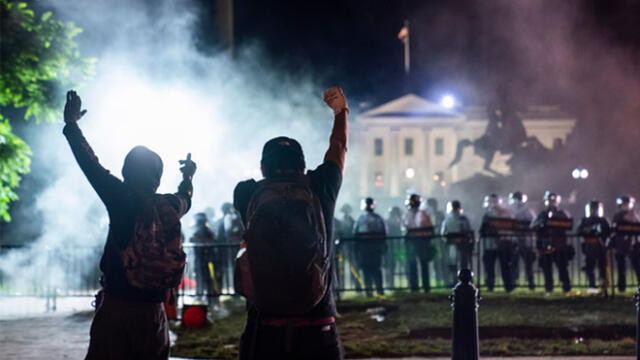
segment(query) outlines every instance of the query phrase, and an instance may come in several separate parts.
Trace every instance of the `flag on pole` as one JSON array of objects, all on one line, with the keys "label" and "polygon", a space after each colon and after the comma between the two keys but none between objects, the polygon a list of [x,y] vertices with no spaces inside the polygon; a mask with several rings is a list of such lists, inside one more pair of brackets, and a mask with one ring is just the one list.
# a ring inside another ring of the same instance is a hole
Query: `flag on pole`
[{"label": "flag on pole", "polygon": [[400,30],[397,36],[399,40],[405,42],[408,40],[409,36],[409,30],[407,25],[405,24]]}]

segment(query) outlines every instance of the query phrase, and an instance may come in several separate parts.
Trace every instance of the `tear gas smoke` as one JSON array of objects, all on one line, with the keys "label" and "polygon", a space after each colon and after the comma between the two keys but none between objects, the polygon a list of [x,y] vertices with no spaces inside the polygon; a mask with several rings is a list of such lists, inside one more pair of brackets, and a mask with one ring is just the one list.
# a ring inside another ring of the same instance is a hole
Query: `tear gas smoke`
[{"label": "tear gas smoke", "polygon": [[[56,14],[85,28],[82,50],[98,57],[97,77],[78,90],[88,112],[79,124],[103,166],[119,177],[125,155],[134,145],[144,145],[157,152],[163,159],[165,166],[159,192],[175,192],[181,178],[178,161],[190,152],[199,166],[194,181],[194,195],[191,212],[182,221],[188,237],[192,215],[209,207],[219,208],[222,203],[231,200],[234,186],[238,181],[253,177],[261,178],[259,167],[262,145],[273,136],[286,135],[298,139],[302,145],[310,168],[319,164],[327,147],[332,118],[331,112],[322,101],[321,95],[326,85],[302,78],[294,79],[273,71],[260,63],[261,54],[257,47],[240,49],[233,63],[226,54],[208,56],[197,51],[194,42],[194,28],[198,14],[198,7],[188,1],[162,1],[146,4],[122,0],[105,2],[73,2],[50,0],[50,4]],[[73,288],[81,278],[80,272],[87,273],[98,261],[93,255],[86,269],[74,269],[71,275],[63,260],[82,248],[100,247],[104,242],[107,229],[106,211],[80,170],[62,134],[62,124],[56,131],[39,134],[32,148],[56,166],[57,172],[49,174],[47,185],[40,195],[36,205],[43,215],[43,235],[27,250],[12,252],[0,261],[0,272],[13,275],[13,289],[43,282],[39,278],[45,273],[52,288]]]}]

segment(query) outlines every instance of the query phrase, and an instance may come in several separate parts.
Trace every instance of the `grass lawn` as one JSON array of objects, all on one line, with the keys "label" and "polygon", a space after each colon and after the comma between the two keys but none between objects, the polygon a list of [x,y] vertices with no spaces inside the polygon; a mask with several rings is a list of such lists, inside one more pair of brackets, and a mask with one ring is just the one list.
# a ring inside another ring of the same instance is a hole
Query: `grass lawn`
[{"label": "grass lawn", "polygon": [[[635,306],[630,293],[611,299],[588,296],[546,296],[522,291],[511,294],[484,294],[479,308],[480,346],[482,355],[582,355],[629,355],[634,353]],[[396,357],[414,355],[449,355],[451,346],[450,333],[452,314],[447,290],[426,295],[400,294],[384,299],[345,299],[338,304],[340,314],[338,325],[347,356],[351,358],[372,357]],[[182,357],[235,359],[237,355],[237,346],[244,323],[244,302],[238,299],[225,302],[230,315],[203,329],[189,330],[176,325],[173,329],[178,335],[178,340],[172,351],[172,355]]]}]

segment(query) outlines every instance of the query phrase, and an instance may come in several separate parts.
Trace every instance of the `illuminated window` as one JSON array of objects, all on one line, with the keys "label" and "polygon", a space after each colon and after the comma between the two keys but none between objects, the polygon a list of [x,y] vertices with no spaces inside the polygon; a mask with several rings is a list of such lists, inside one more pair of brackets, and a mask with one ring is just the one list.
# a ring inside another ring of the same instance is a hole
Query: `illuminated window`
[{"label": "illuminated window", "polygon": [[374,155],[377,156],[382,156],[383,152],[383,139],[381,138],[375,138],[374,141]]},{"label": "illuminated window", "polygon": [[406,156],[410,156],[413,155],[414,149],[414,145],[413,138],[405,138],[404,143],[404,152]]},{"label": "illuminated window", "polygon": [[374,186],[377,187],[382,187],[384,186],[384,182],[383,173],[381,172],[375,172],[374,177]]},{"label": "illuminated window", "polygon": [[444,155],[444,139],[442,138],[436,138],[435,141],[435,153],[437,156],[441,156]]}]

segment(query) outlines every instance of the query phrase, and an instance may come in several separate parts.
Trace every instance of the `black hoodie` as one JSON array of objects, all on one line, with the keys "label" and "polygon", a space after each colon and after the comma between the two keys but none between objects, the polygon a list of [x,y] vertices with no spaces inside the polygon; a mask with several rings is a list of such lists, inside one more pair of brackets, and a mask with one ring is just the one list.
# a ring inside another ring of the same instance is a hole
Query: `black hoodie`
[{"label": "black hoodie", "polygon": [[[110,220],[109,232],[100,264],[100,268],[104,275],[105,281],[105,291],[110,295],[129,301],[162,302],[166,299],[166,291],[149,291],[133,287],[128,283],[120,260],[119,251],[125,248],[129,243],[133,230],[137,214],[147,198],[154,194],[159,184],[162,171],[162,162],[159,156],[145,147],[136,147],[127,155],[123,169],[124,182],[114,176],[107,170],[101,166],[93,151],[84,137],[77,123],[69,123],[64,128],[63,132],[81,169],[100,198],[107,208]],[[191,202],[192,183],[188,180],[184,180],[180,185],[176,194],[163,194],[174,207],[181,217],[190,209]]]}]

